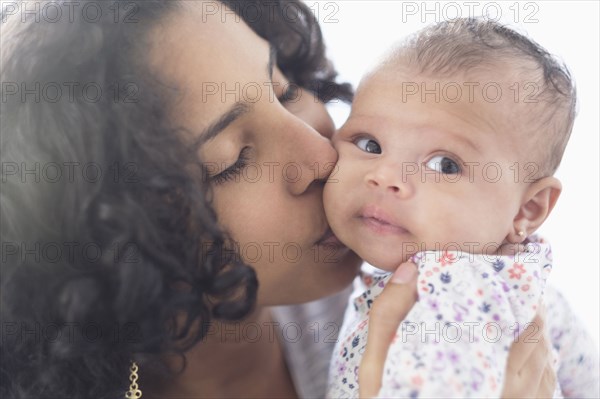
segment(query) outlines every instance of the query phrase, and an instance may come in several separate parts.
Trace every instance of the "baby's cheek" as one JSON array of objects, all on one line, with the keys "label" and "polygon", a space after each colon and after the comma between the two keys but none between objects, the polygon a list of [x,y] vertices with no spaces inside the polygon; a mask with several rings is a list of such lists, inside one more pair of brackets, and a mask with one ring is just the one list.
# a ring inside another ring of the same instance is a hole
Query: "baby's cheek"
[{"label": "baby's cheek", "polygon": [[325,185],[323,195],[324,208],[326,213],[327,218],[330,224],[336,221],[339,216],[339,206],[342,200],[342,193],[340,180],[336,176],[336,170],[338,169],[338,165],[336,165],[333,170],[332,174],[330,175],[326,184]]},{"label": "baby's cheek", "polygon": [[505,236],[506,217],[504,217],[501,207],[496,207],[488,201],[482,200],[476,202],[469,202],[460,207],[456,207],[454,216],[449,218],[445,228],[442,227],[446,242],[455,242],[463,251],[478,253],[489,252],[488,248],[494,248],[501,244]]},{"label": "baby's cheek", "polygon": [[[463,246],[465,242],[471,242],[478,239],[483,227],[481,223],[485,222],[480,216],[479,204],[470,203],[468,194],[461,194],[448,190],[441,190],[441,184],[436,186],[423,185],[415,202],[416,206],[412,213],[415,217],[414,233],[420,241],[425,243],[428,249],[456,249]],[[449,248],[446,246],[454,246]]]},{"label": "baby's cheek", "polygon": [[344,244],[348,245],[348,236],[352,230],[349,225],[353,214],[352,203],[357,199],[354,192],[351,188],[352,187],[351,176],[344,172],[349,171],[338,162],[324,187],[324,192],[323,197],[325,213],[329,224],[336,235]]}]

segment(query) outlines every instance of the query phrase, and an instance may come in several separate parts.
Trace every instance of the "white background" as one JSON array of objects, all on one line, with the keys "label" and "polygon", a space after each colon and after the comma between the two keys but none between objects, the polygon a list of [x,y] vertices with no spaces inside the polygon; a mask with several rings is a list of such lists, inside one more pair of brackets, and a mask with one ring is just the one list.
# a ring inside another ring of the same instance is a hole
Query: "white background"
[{"label": "white background", "polygon": [[[599,294],[600,264],[598,257],[599,229],[599,89],[599,6],[597,1],[510,1],[488,2],[462,1],[450,2],[338,0],[332,1],[307,2],[318,18],[324,34],[328,52],[339,72],[342,80],[350,82],[356,87],[362,75],[393,42],[431,23],[460,16],[486,16],[511,25],[522,33],[526,33],[552,53],[558,55],[569,67],[577,83],[579,106],[575,126],[561,165],[556,175],[563,182],[563,192],[552,214],[538,232],[548,238],[553,247],[554,267],[549,281],[561,291],[595,339],[597,346],[600,340],[600,298]],[[347,118],[348,107],[335,103],[330,109],[338,127]]]}]

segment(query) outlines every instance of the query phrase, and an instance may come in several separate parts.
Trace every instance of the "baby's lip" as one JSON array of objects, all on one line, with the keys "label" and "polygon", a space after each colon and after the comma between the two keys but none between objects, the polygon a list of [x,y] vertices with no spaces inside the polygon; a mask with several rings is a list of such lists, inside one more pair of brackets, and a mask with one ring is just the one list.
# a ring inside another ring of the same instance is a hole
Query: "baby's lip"
[{"label": "baby's lip", "polygon": [[400,227],[398,222],[394,220],[394,218],[387,213],[381,208],[372,204],[370,204],[363,207],[359,213],[360,217],[376,219],[376,220],[387,224],[394,225],[397,227]]},{"label": "baby's lip", "polygon": [[383,226],[388,226],[392,228],[397,229],[400,231],[406,231],[406,229],[401,226],[400,222],[393,217],[387,213],[381,208],[372,204],[364,206],[359,213],[359,217],[363,219],[372,221],[382,225]]}]

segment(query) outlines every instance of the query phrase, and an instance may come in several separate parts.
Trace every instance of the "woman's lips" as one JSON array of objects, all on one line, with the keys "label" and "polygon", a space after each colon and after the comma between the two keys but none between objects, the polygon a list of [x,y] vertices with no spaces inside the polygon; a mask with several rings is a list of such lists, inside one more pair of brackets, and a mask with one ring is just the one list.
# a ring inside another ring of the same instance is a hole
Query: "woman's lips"
[{"label": "woman's lips", "polygon": [[400,226],[398,222],[393,219],[393,218],[380,208],[372,205],[367,205],[359,212],[359,218],[362,224],[363,224],[372,231],[378,234],[392,234],[396,235],[408,233],[406,229]]},{"label": "woman's lips", "polygon": [[330,245],[339,246],[344,246],[341,242],[329,227],[326,232],[323,235],[316,243],[316,245],[323,245],[332,246]]}]

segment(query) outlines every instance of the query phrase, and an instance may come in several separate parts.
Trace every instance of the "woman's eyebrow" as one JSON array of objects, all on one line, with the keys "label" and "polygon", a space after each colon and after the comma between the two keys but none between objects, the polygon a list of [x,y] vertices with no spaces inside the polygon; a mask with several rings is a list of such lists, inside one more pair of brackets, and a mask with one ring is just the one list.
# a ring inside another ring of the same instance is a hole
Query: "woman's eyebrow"
[{"label": "woman's eyebrow", "polygon": [[202,131],[199,137],[200,145],[204,144],[209,141],[212,140],[232,123],[243,115],[249,112],[253,108],[247,103],[242,101],[238,101],[225,113],[219,117],[219,119]]},{"label": "woman's eyebrow", "polygon": [[[199,145],[205,144],[207,142],[214,139],[215,137],[241,116],[249,112],[253,107],[247,103],[242,101],[238,101],[225,113],[219,117],[217,121],[214,122],[201,132],[199,138]],[[272,82],[277,50],[273,44],[269,44],[269,58],[267,64],[267,74]]]}]

